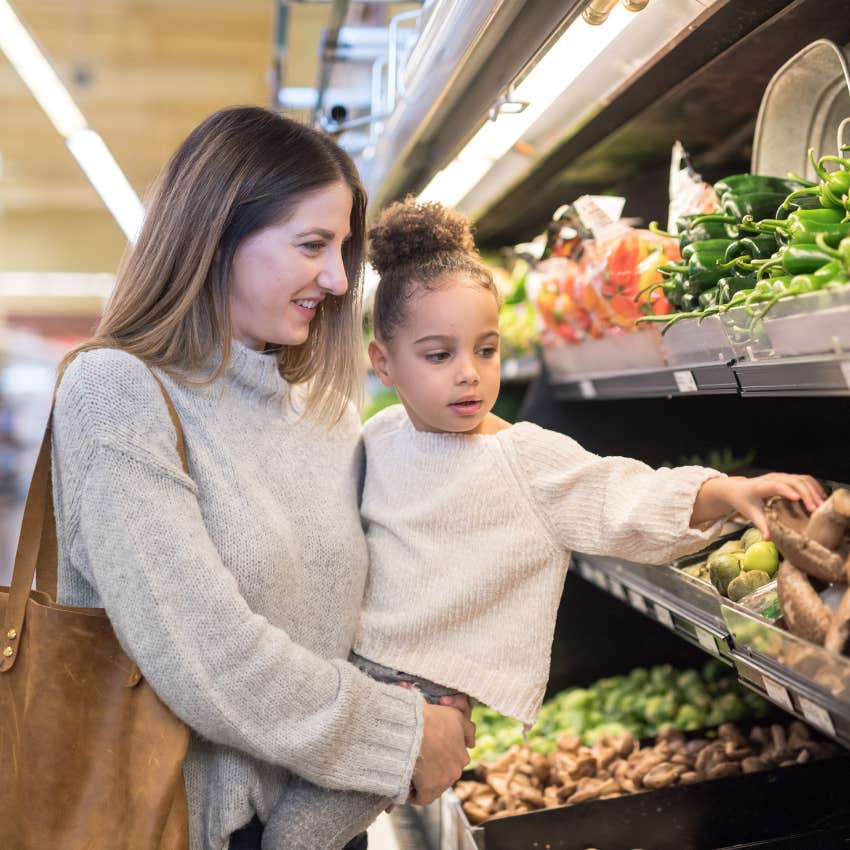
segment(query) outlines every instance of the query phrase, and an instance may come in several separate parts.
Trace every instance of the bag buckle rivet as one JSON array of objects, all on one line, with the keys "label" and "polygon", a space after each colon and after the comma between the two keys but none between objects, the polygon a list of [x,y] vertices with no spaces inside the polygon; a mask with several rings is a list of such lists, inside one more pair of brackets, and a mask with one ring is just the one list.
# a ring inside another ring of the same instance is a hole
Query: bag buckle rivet
[{"label": "bag buckle rivet", "polygon": [[12,656],[13,654],[13,650],[11,646],[7,646],[3,651],[3,655],[7,658]]},{"label": "bag buckle rivet", "polygon": [[16,639],[17,635],[17,631],[14,629],[10,629],[7,633],[7,639],[12,640]]}]

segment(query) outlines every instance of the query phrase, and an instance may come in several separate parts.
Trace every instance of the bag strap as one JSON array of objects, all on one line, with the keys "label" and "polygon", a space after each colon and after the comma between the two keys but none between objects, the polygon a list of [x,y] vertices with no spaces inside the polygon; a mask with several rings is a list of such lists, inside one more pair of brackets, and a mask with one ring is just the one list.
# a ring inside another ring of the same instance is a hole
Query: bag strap
[{"label": "bag strap", "polygon": [[[2,636],[0,634],[0,644],[3,648],[0,658],[0,672],[5,672],[12,668],[16,660],[23,630],[27,603],[35,577],[38,589],[54,600],[56,595],[58,572],[58,552],[52,484],[52,426],[55,401],[54,397],[25,505]],[[169,394],[158,377],[150,371],[160,389],[176,433],[176,445],[184,472],[189,474],[184,435],[180,420]]]}]

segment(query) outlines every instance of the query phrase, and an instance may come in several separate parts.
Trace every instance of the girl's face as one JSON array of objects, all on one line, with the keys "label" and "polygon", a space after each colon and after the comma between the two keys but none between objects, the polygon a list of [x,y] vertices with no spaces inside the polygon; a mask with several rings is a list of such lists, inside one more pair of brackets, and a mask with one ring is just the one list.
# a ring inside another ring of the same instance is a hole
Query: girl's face
[{"label": "girl's face", "polygon": [[253,233],[241,242],[234,254],[230,280],[230,308],[234,337],[251,349],[263,350],[268,343],[279,345],[299,345],[307,340],[311,320],[316,316],[318,302],[329,296],[343,296],[348,287],[342,256],[342,245],[348,237],[353,200],[351,190],[342,181],[322,188],[304,197],[288,219]]},{"label": "girl's face", "polygon": [[369,351],[375,371],[386,386],[394,386],[416,428],[422,431],[478,433],[498,396],[500,384],[498,305],[493,293],[465,276],[458,276],[437,289],[416,294],[409,304],[407,321],[395,333],[388,345],[373,339]]}]

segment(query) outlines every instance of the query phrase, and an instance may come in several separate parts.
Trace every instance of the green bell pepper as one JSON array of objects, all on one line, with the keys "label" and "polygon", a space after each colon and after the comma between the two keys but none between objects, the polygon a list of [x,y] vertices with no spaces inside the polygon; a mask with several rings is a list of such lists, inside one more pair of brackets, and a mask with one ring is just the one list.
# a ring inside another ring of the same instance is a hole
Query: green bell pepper
[{"label": "green bell pepper", "polygon": [[787,194],[798,188],[803,181],[795,178],[783,178],[745,173],[731,175],[716,182],[714,186],[716,193],[720,196],[729,193],[740,195],[758,193],[780,193]]}]

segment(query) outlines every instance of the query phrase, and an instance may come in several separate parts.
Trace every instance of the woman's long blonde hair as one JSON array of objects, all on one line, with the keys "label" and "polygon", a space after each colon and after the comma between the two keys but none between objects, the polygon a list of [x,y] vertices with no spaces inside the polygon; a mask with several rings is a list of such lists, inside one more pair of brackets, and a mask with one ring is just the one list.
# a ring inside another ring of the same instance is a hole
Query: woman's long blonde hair
[{"label": "woman's long blonde hair", "polygon": [[229,304],[229,277],[235,250],[248,235],[287,218],[305,194],[342,181],[352,190],[351,236],[342,249],[349,288],[344,296],[323,299],[303,345],[284,347],[277,356],[282,377],[294,384],[310,381],[306,411],[329,423],[338,420],[350,398],[358,393],[360,378],[360,292],[365,243],[366,195],[351,158],[326,135],[259,107],[239,107],[219,111],[202,122],[179,147],[159,177],[148,200],[145,221],[138,240],[124,256],[113,293],[92,339],[68,354],[59,372],[81,351],[104,347],[119,348],[188,382],[187,374],[196,373],[220,350],[222,359],[208,381],[218,379],[230,359],[232,331]]}]

